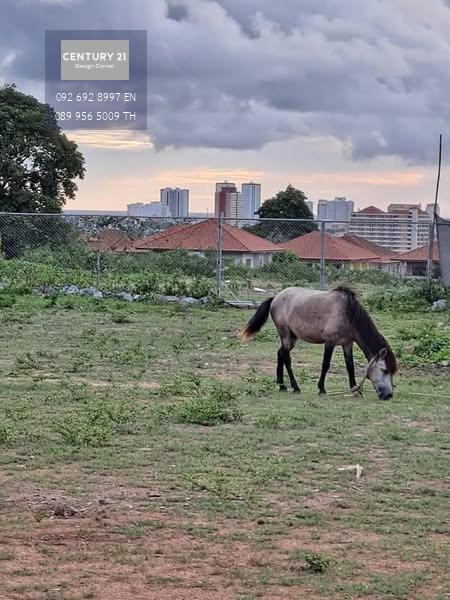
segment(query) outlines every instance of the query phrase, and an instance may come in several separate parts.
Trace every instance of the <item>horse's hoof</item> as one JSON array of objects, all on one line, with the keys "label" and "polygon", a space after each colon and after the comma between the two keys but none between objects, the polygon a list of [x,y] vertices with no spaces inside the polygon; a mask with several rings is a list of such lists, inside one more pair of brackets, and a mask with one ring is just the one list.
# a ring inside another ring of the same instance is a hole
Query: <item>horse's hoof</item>
[{"label": "horse's hoof", "polygon": [[279,391],[282,392],[286,392],[287,390],[287,386],[285,385],[280,385],[279,387]]},{"label": "horse's hoof", "polygon": [[324,390],[319,390],[318,395],[320,396],[324,396],[326,395],[326,391]]},{"label": "horse's hoof", "polygon": [[301,390],[299,389],[293,389],[293,393],[296,394],[300,394],[301,392]]}]

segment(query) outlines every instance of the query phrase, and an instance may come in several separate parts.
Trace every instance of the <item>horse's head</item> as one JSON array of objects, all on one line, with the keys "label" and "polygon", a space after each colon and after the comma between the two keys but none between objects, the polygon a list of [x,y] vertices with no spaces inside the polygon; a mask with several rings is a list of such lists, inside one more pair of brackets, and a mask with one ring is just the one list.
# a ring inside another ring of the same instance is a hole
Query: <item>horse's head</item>
[{"label": "horse's head", "polygon": [[379,399],[384,400],[392,399],[394,387],[393,380],[394,371],[391,367],[387,348],[383,348],[373,357],[369,363],[367,373],[367,378],[371,381]]}]

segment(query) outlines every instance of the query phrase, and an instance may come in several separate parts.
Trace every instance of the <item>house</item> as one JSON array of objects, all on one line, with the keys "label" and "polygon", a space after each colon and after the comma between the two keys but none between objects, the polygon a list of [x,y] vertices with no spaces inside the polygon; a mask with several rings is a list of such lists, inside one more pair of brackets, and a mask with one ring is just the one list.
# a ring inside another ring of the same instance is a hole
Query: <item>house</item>
[{"label": "house", "polygon": [[88,245],[93,251],[123,253],[128,253],[133,251],[133,241],[121,231],[116,229],[105,229],[100,231],[97,235],[89,237],[87,241]]},{"label": "house", "polygon": [[[341,237],[337,237],[328,233],[324,233],[324,253],[326,264],[332,262],[335,266],[344,267],[352,269],[362,269],[373,268],[379,260],[378,254],[371,250],[349,242]],[[287,242],[280,244],[281,247],[294,253],[303,260],[307,262],[320,262],[321,258],[322,240],[321,231],[314,231],[305,235],[293,239]]]},{"label": "house", "polygon": [[[397,256],[397,259],[400,263],[401,275],[405,277],[411,276],[422,277],[426,276],[427,272],[427,268],[429,251],[429,246],[425,245],[413,250],[404,253]],[[434,242],[432,251],[433,271],[438,272],[439,270],[439,262],[440,260],[438,243]]]},{"label": "house", "polygon": [[361,248],[369,250],[378,256],[378,261],[373,262],[373,266],[393,275],[400,275],[401,271],[400,267],[400,263],[398,260],[398,253],[385,247],[381,246],[362,237],[352,234],[344,234],[341,239]]},{"label": "house", "polygon": [[[134,252],[163,251],[181,249],[202,254],[208,251],[217,251],[217,219],[207,219],[193,224],[182,224],[171,227],[162,232],[147,237],[134,243]],[[263,265],[271,261],[274,253],[281,252],[282,248],[267,240],[251,233],[228,224],[222,224],[222,251],[224,258],[230,258],[237,264],[253,268]]]}]

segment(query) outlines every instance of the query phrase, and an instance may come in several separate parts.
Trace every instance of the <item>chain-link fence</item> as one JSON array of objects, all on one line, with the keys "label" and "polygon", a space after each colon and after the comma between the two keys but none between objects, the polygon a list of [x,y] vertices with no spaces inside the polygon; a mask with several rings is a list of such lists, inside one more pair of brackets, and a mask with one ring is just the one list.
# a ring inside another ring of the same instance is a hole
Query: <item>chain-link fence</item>
[{"label": "chain-link fence", "polygon": [[429,255],[431,226],[398,221],[398,227],[387,233],[363,222],[348,223],[274,219],[243,220],[233,219],[173,219],[149,217],[19,214],[0,213],[0,283],[19,288],[60,290],[72,286],[94,296],[96,292],[147,295],[186,296],[197,298],[216,295],[228,300],[253,301],[292,285],[325,288],[342,281],[360,285],[376,285],[394,283],[402,278],[425,278],[428,270],[434,276],[439,276],[439,258],[435,248],[432,260]]}]

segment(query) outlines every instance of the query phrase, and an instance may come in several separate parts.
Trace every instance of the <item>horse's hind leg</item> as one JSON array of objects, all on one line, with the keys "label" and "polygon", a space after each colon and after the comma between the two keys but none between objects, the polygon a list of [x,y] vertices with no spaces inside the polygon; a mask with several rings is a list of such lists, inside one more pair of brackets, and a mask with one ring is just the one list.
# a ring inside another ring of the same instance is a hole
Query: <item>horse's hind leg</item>
[{"label": "horse's hind leg", "polygon": [[280,391],[285,391],[288,389],[284,383],[284,360],[283,347],[281,346],[278,351],[277,356],[277,372],[276,370],[277,383],[279,386]]},{"label": "horse's hind leg", "polygon": [[285,332],[279,332],[280,334],[282,345],[279,351],[279,355],[282,359],[286,367],[292,388],[294,393],[300,393],[300,388],[297,382],[292,369],[291,355],[290,352],[294,347],[296,343],[297,339],[292,334],[289,329]]},{"label": "horse's hind leg", "polygon": [[326,376],[330,367],[332,357],[335,345],[329,343],[325,343],[325,346],[323,359],[321,375],[318,384],[319,391],[319,395],[326,394],[325,386],[325,382]]}]

